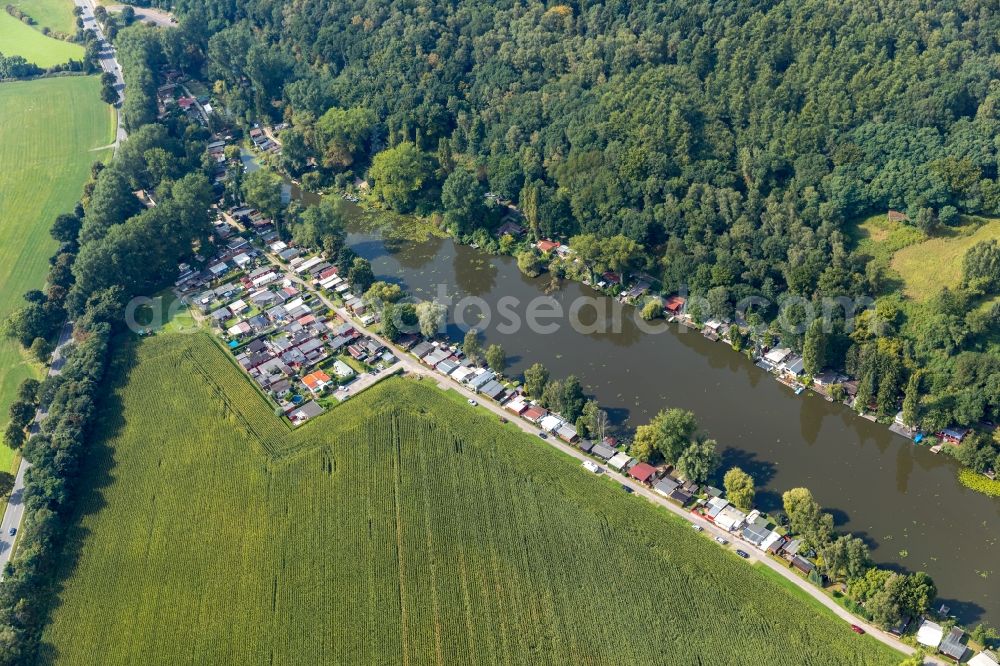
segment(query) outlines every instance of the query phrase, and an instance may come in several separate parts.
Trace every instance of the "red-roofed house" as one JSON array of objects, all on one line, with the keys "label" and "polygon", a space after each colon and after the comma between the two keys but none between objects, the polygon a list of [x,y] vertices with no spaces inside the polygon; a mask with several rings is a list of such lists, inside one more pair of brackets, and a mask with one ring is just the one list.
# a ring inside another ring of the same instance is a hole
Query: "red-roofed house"
[{"label": "red-roofed house", "polygon": [[665,299],[664,309],[668,312],[674,315],[680,314],[683,310],[686,303],[686,298],[677,295],[673,295]]},{"label": "red-roofed house", "polygon": [[904,222],[909,220],[908,216],[905,213],[893,210],[889,210],[887,216],[888,222]]},{"label": "red-roofed house", "polygon": [[629,476],[642,483],[647,484],[654,478],[655,478],[656,470],[652,465],[644,462],[640,462],[632,467],[628,472]]},{"label": "red-roofed house", "polygon": [[607,271],[602,274],[602,279],[607,283],[616,285],[621,283],[621,277],[616,273],[612,271]]},{"label": "red-roofed house", "polygon": [[331,378],[324,371],[318,370],[303,377],[302,382],[314,395],[322,393],[331,382]]},{"label": "red-roofed house", "polygon": [[536,423],[547,415],[547,410],[537,406],[530,406],[520,415],[525,419],[534,423]]},{"label": "red-roofed house", "polygon": [[560,243],[554,241],[548,240],[542,240],[537,243],[536,246],[542,253],[549,253],[553,251],[560,246]]}]

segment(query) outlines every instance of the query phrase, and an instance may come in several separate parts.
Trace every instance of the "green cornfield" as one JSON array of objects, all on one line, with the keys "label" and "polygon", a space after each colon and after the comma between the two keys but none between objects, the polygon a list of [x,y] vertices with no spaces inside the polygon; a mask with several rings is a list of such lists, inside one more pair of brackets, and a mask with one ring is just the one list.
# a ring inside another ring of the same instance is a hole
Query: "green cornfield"
[{"label": "green cornfield", "polygon": [[901,656],[782,588],[667,513],[582,470],[571,458],[481,412],[446,397],[432,384],[401,378],[388,380],[293,432],[282,425],[239,371],[205,334],[164,336],[122,345],[113,373],[117,383],[102,407],[101,432],[86,468],[78,550],[44,640],[45,659],[67,664],[552,664],[895,664]]}]

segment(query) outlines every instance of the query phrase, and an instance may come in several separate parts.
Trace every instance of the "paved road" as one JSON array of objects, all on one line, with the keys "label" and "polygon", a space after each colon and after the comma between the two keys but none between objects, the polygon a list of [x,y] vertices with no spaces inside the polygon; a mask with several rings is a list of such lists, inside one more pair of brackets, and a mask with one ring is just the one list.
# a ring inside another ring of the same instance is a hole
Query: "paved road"
[{"label": "paved road", "polygon": [[[684,509],[660,496],[645,486],[602,465],[603,473],[615,481],[631,489],[632,493],[664,508],[692,523],[701,526],[708,537],[720,537],[729,542],[726,547],[732,550],[739,548],[749,554],[748,562],[758,562],[770,568],[793,583],[846,622],[860,627],[877,640],[907,655],[913,654],[915,650],[892,635],[853,615],[837,604],[819,589],[784,565],[768,557],[753,546],[738,539],[734,535],[719,528],[713,523]],[[508,420],[525,432],[537,437],[538,427],[514,415],[497,404],[486,399],[450,378],[434,371],[408,353],[398,349],[382,337],[367,329],[355,320],[346,309],[338,307],[322,293],[294,274],[275,255],[267,253],[269,260],[303,288],[317,295],[325,305],[336,312],[346,321],[351,321],[355,328],[392,349],[405,369],[414,375],[431,378],[442,388],[451,388],[467,399],[475,399],[480,407]],[[543,441],[581,462],[592,459],[578,449],[549,436]],[[947,662],[928,655],[923,663],[941,666],[947,666]]]},{"label": "paved road", "polygon": [[[10,530],[14,528],[20,529],[24,511],[24,505],[23,501],[25,472],[31,465],[22,457],[15,479],[15,483],[6,507],[0,527],[0,580],[2,580],[2,572],[11,556],[17,535],[10,536]],[[57,347],[53,353],[52,361],[48,374],[52,376],[60,373],[65,361],[61,353],[63,348],[71,338],[73,328],[71,323],[67,323],[62,329]],[[38,430],[38,426],[47,415],[47,411],[43,408],[39,408],[36,412],[34,422],[31,428],[32,435]]]},{"label": "paved road", "polygon": [[[75,5],[82,8],[81,18],[84,22],[84,28],[93,30],[100,39],[104,47],[100,55],[100,63],[103,70],[111,73],[115,76],[117,89],[121,98],[123,98],[125,84],[120,66],[110,43],[106,39],[101,27],[94,17],[94,0],[74,0]],[[128,137],[124,127],[122,114],[120,105],[118,105],[116,137],[114,144],[116,154],[118,145]]]}]

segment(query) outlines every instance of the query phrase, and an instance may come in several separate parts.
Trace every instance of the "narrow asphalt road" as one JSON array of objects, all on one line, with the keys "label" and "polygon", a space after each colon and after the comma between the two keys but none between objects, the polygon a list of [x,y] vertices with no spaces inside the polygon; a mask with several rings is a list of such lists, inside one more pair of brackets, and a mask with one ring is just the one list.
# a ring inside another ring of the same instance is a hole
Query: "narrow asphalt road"
[{"label": "narrow asphalt road", "polygon": [[[6,507],[0,527],[0,580],[2,580],[2,573],[13,552],[13,548],[17,537],[16,533],[12,535],[11,530],[18,530],[21,526],[24,513],[24,479],[26,471],[31,465],[22,457],[15,479],[15,483]],[[58,344],[53,353],[52,360],[48,373],[51,377],[59,374],[65,362],[61,352],[72,336],[73,327],[71,323],[66,323],[60,333]],[[34,421],[31,427],[31,436],[38,431],[39,425],[47,415],[47,411],[40,407],[36,412]]]},{"label": "narrow asphalt road", "polygon": [[[93,30],[100,39],[103,47],[100,53],[100,63],[103,70],[114,75],[116,82],[115,87],[119,94],[120,99],[124,99],[124,90],[125,84],[121,68],[115,57],[115,53],[110,43],[106,38],[100,25],[94,17],[94,0],[74,0],[75,5],[82,9],[81,17],[84,22],[84,28]],[[124,127],[122,110],[120,104],[117,107],[117,126],[114,144],[116,155],[118,146],[128,137]]]},{"label": "narrow asphalt road", "polygon": [[[739,548],[749,555],[748,562],[759,562],[790,581],[847,623],[858,626],[875,639],[907,655],[912,655],[916,650],[890,634],[852,614],[838,604],[814,585],[801,577],[784,565],[768,557],[753,546],[744,542],[733,534],[718,528],[715,524],[672,503],[645,486],[602,465],[603,473],[616,482],[631,489],[632,493],[664,508],[698,526],[711,538],[720,537],[728,541],[726,547],[732,550]],[[579,450],[550,436],[543,440],[537,437],[539,428],[477,394],[450,378],[432,370],[407,352],[398,349],[387,340],[367,329],[354,319],[346,309],[337,306],[322,293],[300,278],[273,254],[267,253],[269,260],[288,275],[296,284],[314,294],[328,307],[347,321],[351,321],[355,328],[392,349],[405,369],[414,375],[431,378],[442,388],[455,390],[467,399],[477,401],[480,407],[508,420],[527,433],[582,462],[592,459]],[[926,656],[924,663],[939,666],[947,666],[947,662],[933,656]]]}]

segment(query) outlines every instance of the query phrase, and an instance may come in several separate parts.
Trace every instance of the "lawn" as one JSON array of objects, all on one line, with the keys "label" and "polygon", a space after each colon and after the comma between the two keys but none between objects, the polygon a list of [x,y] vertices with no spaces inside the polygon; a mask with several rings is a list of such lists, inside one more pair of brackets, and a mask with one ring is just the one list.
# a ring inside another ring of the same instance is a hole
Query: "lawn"
[{"label": "lawn", "polygon": [[115,386],[102,405],[97,437],[83,470],[79,550],[44,639],[47,660],[66,664],[125,663],[389,663],[854,664],[896,664],[900,655],[856,634],[820,607],[794,594],[688,527],[686,522],[583,471],[576,462],[530,436],[500,426],[494,417],[444,397],[432,383],[400,378],[388,380],[294,431],[281,423],[208,334],[166,335],[121,344],[111,374]]},{"label": "lawn", "polygon": [[903,281],[903,290],[906,296],[918,301],[923,301],[933,296],[943,287],[955,287],[961,282],[963,257],[968,249],[980,241],[995,239],[1000,239],[1000,219],[986,220],[980,218],[963,218],[963,224],[958,227],[944,229],[934,237],[903,248],[893,254],[891,265]]},{"label": "lawn", "polygon": [[15,18],[5,11],[0,11],[0,52],[7,56],[19,55],[43,68],[67,62],[71,59],[82,60],[84,56],[84,48],[80,45],[45,36],[38,30]]},{"label": "lawn", "polygon": [[[99,99],[100,86],[97,77],[63,77],[24,82],[0,83],[0,238],[0,319],[21,304],[21,294],[32,288],[42,288],[50,256],[57,246],[48,233],[48,227],[58,214],[70,211],[81,195],[92,162],[107,156],[109,151],[92,151],[113,141],[114,125],[113,111]],[[2,338],[0,342],[0,428],[5,427],[8,407],[18,384],[26,377],[38,372],[10,340]],[[0,443],[0,471],[9,469],[12,452]]]},{"label": "lawn", "polygon": [[74,5],[71,0],[14,0],[12,4],[34,20],[36,29],[48,28],[53,31],[69,35],[76,34],[76,24],[73,12]]}]

